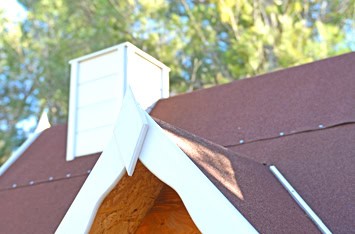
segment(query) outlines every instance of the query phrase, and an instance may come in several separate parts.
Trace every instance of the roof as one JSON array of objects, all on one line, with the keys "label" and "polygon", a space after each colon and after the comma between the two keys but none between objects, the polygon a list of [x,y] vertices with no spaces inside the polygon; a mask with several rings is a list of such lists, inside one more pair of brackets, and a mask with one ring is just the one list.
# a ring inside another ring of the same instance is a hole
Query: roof
[{"label": "roof", "polygon": [[[355,216],[354,196],[355,192],[355,145],[352,141],[355,137],[355,66],[355,52],[340,56],[215,87],[173,97],[159,101],[151,113],[179,146],[242,214],[261,232],[317,232],[314,225],[292,199],[267,168],[270,164],[276,165],[294,187],[331,230],[338,233],[351,233],[355,228],[351,218]],[[69,162],[65,161],[66,137],[66,125],[59,125],[44,131],[36,140],[0,179],[0,214],[2,218],[0,224],[2,231],[7,233],[42,232],[46,233],[54,231],[61,221],[98,158],[99,154],[78,158]]]},{"label": "roof", "polygon": [[288,233],[292,232],[303,233],[318,233],[317,229],[300,208],[292,199],[286,191],[269,171],[267,166],[244,157],[243,156],[223,147],[161,121],[157,120],[159,125],[166,130],[179,147],[187,154],[200,169],[245,217],[256,229],[262,233]]},{"label": "roof", "polygon": [[65,154],[66,144],[66,135],[67,129],[66,125],[59,125],[45,130],[14,164],[0,177],[0,220],[1,232],[6,233],[54,233],[54,232],[67,211],[95,163],[98,158],[98,154],[86,157],[82,157],[70,162],[66,162]]},{"label": "roof", "polygon": [[[177,96],[159,101],[151,114],[155,117],[225,147],[246,158],[267,165],[275,164],[300,194],[331,230],[340,233],[348,233],[355,230],[353,219],[355,215],[355,208],[353,204],[355,191],[355,145],[352,141],[355,136],[355,66],[355,53],[347,54],[292,68],[263,75],[253,78]],[[285,212],[285,208],[279,207]]]}]

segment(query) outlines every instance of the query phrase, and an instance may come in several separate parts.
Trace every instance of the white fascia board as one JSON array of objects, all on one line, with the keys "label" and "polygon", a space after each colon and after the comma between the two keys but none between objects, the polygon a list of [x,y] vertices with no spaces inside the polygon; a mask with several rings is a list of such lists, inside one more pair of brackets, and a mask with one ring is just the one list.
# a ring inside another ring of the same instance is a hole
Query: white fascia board
[{"label": "white fascia board", "polygon": [[215,186],[189,158],[175,143],[171,141],[164,131],[160,127],[147,113],[146,115],[149,125],[149,129],[139,159],[152,173],[165,183],[174,189],[179,195],[186,207],[191,217],[196,225],[202,233],[258,233],[255,229]]},{"label": "white fascia board", "polygon": [[41,133],[32,133],[27,139],[18,149],[14,151],[11,155],[6,161],[0,168],[0,176],[2,176],[13,163],[22,155],[33,142],[37,139],[40,134]]},{"label": "white fascia board", "polygon": [[11,155],[6,161],[0,168],[0,176],[2,176],[13,163],[25,152],[28,148],[38,137],[43,131],[50,127],[50,123],[49,123],[46,111],[45,110],[42,114],[35,130],[18,149],[14,151]]},{"label": "white fascia board", "polygon": [[[204,233],[258,233],[255,229],[188,157],[164,132],[153,119],[136,104],[133,106],[145,115],[149,127],[145,137],[139,158],[144,165],[156,176],[175,190],[179,195],[186,207],[192,219],[198,228]],[[127,146],[122,142],[117,142],[113,137],[110,142],[109,146],[104,151],[68,211],[55,233],[83,233],[89,231],[98,209],[106,195],[110,192],[122,177],[125,170],[124,161],[120,152],[124,152],[121,148]],[[127,120],[126,125],[136,124],[135,122]]]},{"label": "white fascia board", "polygon": [[81,189],[61,222],[55,233],[60,233],[64,234],[71,233],[89,233],[92,224],[95,218],[98,209],[105,198],[116,185],[126,172],[125,167],[118,151],[114,137],[112,137],[109,143],[101,155]]}]

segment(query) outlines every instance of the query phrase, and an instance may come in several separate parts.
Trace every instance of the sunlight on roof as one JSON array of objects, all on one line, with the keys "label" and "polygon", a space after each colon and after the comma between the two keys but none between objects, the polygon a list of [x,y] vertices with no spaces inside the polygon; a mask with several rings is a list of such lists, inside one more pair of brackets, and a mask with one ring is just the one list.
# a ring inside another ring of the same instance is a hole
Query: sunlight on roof
[{"label": "sunlight on roof", "polygon": [[[208,174],[212,176],[227,189],[237,197],[244,202],[244,197],[239,185],[238,184],[237,177],[229,159],[226,156],[210,150],[210,149],[200,144],[196,144],[185,138],[181,136],[177,135],[170,131],[166,131],[167,135],[186,153],[190,155],[196,162],[206,170]],[[213,158],[213,163],[208,161]]]}]

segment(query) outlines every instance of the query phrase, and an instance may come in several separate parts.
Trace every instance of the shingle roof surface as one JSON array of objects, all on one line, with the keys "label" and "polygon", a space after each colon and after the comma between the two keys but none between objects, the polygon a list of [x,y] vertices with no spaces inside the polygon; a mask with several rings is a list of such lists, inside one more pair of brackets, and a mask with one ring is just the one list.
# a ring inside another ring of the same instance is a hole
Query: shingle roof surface
[{"label": "shingle roof surface", "polygon": [[320,233],[311,221],[300,208],[292,199],[281,185],[269,171],[268,167],[262,164],[246,158],[239,154],[182,130],[158,120],[159,125],[168,132],[173,140],[194,162],[202,171],[257,230],[263,233]]},{"label": "shingle roof surface", "polygon": [[221,145],[226,146],[239,144],[240,140],[247,142],[262,139],[276,137],[281,133],[288,134],[331,126],[349,122],[355,122],[355,52],[348,54],[259,76],[254,78],[236,81],[228,84],[180,95],[159,101],[151,113],[151,115],[185,130]]},{"label": "shingle roof surface", "polygon": [[355,124],[344,125],[306,133],[302,133],[276,139],[257,142],[233,147],[232,150],[241,154],[246,155],[251,159],[264,162],[275,165],[309,205],[330,229],[335,233],[355,233]]},{"label": "shingle roof surface", "polygon": [[[315,232],[314,226],[263,164],[275,164],[285,176],[329,227],[337,233],[352,233],[355,229],[352,220],[355,215],[354,197],[355,107],[355,52],[333,58],[248,79],[159,101],[151,115],[193,133],[189,134],[174,127],[165,126],[174,136],[180,146],[212,181],[258,230],[266,233]],[[65,162],[66,138],[66,125],[50,128],[42,133],[39,137],[0,179],[0,231],[6,233],[52,233],[56,229],[86,178],[89,170],[93,167],[99,156],[98,154],[79,158],[71,162]]]},{"label": "shingle roof surface", "polygon": [[[226,147],[240,155],[260,163],[275,164],[327,226],[336,233],[354,233],[355,201],[355,94],[355,52],[296,67],[263,75],[253,78],[177,96],[159,101],[151,114],[155,117],[199,136]],[[286,207],[279,207],[286,213]]]},{"label": "shingle roof surface", "polygon": [[79,158],[70,162],[66,162],[65,158],[66,142],[66,125],[60,125],[45,130],[14,164],[0,177],[0,233],[54,233],[57,227],[64,216],[88,175],[88,170],[92,169],[99,155],[95,155]]}]

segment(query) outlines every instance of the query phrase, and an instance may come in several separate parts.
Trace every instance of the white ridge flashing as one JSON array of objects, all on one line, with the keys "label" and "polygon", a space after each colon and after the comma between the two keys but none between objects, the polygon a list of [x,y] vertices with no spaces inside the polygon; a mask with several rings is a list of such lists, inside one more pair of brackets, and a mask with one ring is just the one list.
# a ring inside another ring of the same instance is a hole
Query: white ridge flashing
[{"label": "white ridge flashing", "polygon": [[48,120],[47,112],[45,111],[44,111],[41,116],[34,132],[30,134],[28,138],[26,140],[18,149],[14,151],[11,155],[6,161],[0,168],[0,176],[2,176],[13,163],[25,152],[28,148],[38,137],[43,131],[51,126]]},{"label": "white ridge flashing", "polygon": [[[131,108],[121,110],[120,115],[131,115],[132,108],[139,112],[144,116],[149,128],[143,141],[141,150],[139,156],[140,161],[156,176],[165,183],[174,189],[180,196],[196,226],[204,233],[258,233],[255,229],[186,155],[181,149],[176,146],[153,119],[137,105],[131,95],[129,94],[125,96],[125,105],[129,105]],[[134,158],[132,154],[122,155],[123,153],[132,152],[132,150],[123,150],[127,147],[126,142],[116,136],[111,138],[110,142],[103,152],[59,226],[55,233],[85,233],[89,232],[97,211],[103,200],[107,195],[115,186],[123,176],[125,171],[125,156],[127,159]],[[129,129],[135,128],[137,122],[126,119],[127,128],[125,130],[117,128],[117,134],[124,136],[128,134]],[[121,126],[120,122],[123,118],[119,117],[119,121],[116,126]],[[132,136],[131,140],[135,138],[138,142],[138,138]],[[130,113],[123,113],[126,111]]]},{"label": "white ridge flashing", "polygon": [[304,211],[323,234],[330,234],[332,233],[317,215],[309,206],[297,192],[281,173],[273,164],[269,168],[274,175],[288,192],[296,202]]}]

